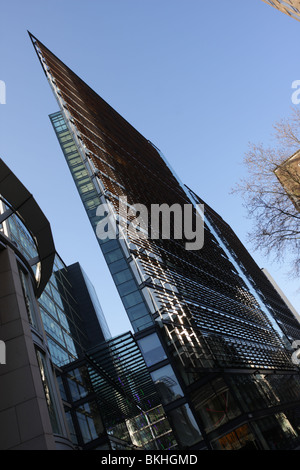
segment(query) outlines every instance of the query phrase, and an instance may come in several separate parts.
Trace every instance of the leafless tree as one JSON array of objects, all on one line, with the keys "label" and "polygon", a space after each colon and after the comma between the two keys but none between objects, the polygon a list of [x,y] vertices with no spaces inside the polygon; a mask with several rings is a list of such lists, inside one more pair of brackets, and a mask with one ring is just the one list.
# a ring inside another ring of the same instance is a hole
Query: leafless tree
[{"label": "leafless tree", "polygon": [[288,259],[292,266],[291,274],[295,276],[300,275],[300,132],[300,107],[295,106],[292,110],[290,117],[274,124],[274,146],[266,147],[262,144],[249,144],[249,149],[244,158],[244,162],[248,175],[237,184],[233,191],[241,194],[244,200],[248,215],[254,222],[253,230],[248,234],[249,240],[253,244],[255,249],[260,250],[265,254],[271,256],[278,261],[282,261]]}]

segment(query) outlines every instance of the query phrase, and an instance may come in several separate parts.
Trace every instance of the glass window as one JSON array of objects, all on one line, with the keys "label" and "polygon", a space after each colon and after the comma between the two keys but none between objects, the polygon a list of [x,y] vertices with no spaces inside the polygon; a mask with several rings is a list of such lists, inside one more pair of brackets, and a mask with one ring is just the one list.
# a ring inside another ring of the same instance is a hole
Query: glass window
[{"label": "glass window", "polygon": [[52,384],[53,378],[51,378],[49,372],[46,361],[44,356],[41,352],[37,350],[36,353],[42,381],[43,385],[51,423],[53,431],[53,433],[58,434],[61,432],[58,417],[56,406],[54,399],[53,389]]},{"label": "glass window", "polygon": [[97,406],[92,403],[86,403],[80,407],[76,411],[76,413],[81,432],[83,441],[85,443],[89,442],[96,439],[103,434],[104,430],[102,422],[97,409]]},{"label": "glass window", "polygon": [[63,382],[62,377],[58,375],[57,377],[56,377],[59,388],[60,393],[62,400],[67,401],[67,397],[65,389]]},{"label": "glass window", "polygon": [[64,311],[63,311],[57,307],[57,311],[59,319],[60,322],[63,327],[69,332],[70,332],[70,329],[68,319]]},{"label": "glass window", "polygon": [[50,338],[48,338],[48,344],[51,356],[51,358],[55,365],[62,366],[70,362],[70,359],[68,353],[61,347],[55,342]]},{"label": "glass window", "polygon": [[57,314],[53,300],[44,292],[43,292],[39,299],[39,301],[50,314],[57,319],[58,319]]},{"label": "glass window", "polygon": [[142,317],[149,316],[148,310],[143,302],[140,303],[127,309],[127,313],[131,321],[132,320],[136,320]]},{"label": "glass window", "polygon": [[72,355],[76,357],[77,355],[77,354],[73,339],[66,333],[64,333],[64,337],[66,345],[66,346],[68,350]]},{"label": "glass window", "polygon": [[201,433],[189,406],[187,404],[177,408],[169,413],[168,416],[173,428],[176,433],[179,443],[183,448],[188,447],[195,444],[203,439]]},{"label": "glass window", "polygon": [[122,271],[119,273],[115,274],[114,278],[115,282],[117,285],[122,284],[122,283],[132,279],[132,274],[130,270],[131,269],[127,269],[123,271]]},{"label": "glass window", "polygon": [[78,441],[73,421],[72,416],[70,411],[68,411],[65,413],[68,427],[71,439],[71,441],[74,443],[72,444],[78,445]]},{"label": "glass window", "polygon": [[147,315],[136,320],[132,321],[132,325],[134,329],[135,332],[143,330],[148,327],[154,324],[151,318]]},{"label": "glass window", "polygon": [[150,335],[137,341],[141,350],[145,361],[148,367],[166,359],[167,357],[158,337],[156,333]]},{"label": "glass window", "polygon": [[258,450],[258,446],[254,436],[250,430],[247,424],[245,424],[237,429],[222,437],[216,441],[211,443],[214,450]]},{"label": "glass window", "polygon": [[123,283],[119,285],[118,286],[118,290],[121,296],[126,295],[132,292],[137,290],[137,288],[136,284],[133,280],[129,280],[129,281]]},{"label": "glass window", "polygon": [[124,258],[114,262],[109,265],[109,268],[112,274],[119,272],[128,268],[128,265]]},{"label": "glass window", "polygon": [[27,274],[25,274],[21,269],[20,271],[20,275],[23,293],[27,311],[28,317],[30,323],[33,327],[38,328],[37,316],[35,302],[36,302],[34,297],[33,296],[32,286],[30,284],[30,280]]},{"label": "glass window", "polygon": [[286,450],[294,448],[295,443],[299,443],[299,439],[297,434],[292,426],[288,420],[285,414],[279,412],[279,414],[266,417],[259,420],[253,422],[253,426],[256,432],[264,446],[268,450]]},{"label": "glass window", "polygon": [[133,306],[139,303],[142,303],[142,298],[140,293],[137,291],[135,292],[131,293],[123,297],[122,298],[123,301],[126,309]]},{"label": "glass window", "polygon": [[162,401],[162,404],[166,404],[171,402],[179,398],[183,397],[183,393],[171,366],[168,365],[155,371],[150,374],[157,388]]},{"label": "glass window", "polygon": [[123,258],[124,255],[123,254],[121,250],[122,249],[116,249],[110,252],[105,254],[105,257],[108,263],[111,263],[118,260]]},{"label": "glass window", "polygon": [[47,314],[45,310],[41,307],[40,308],[41,315],[42,317],[43,323],[46,333],[50,335],[59,342],[64,344],[63,337],[63,335],[61,329],[55,320]]},{"label": "glass window", "polygon": [[72,401],[76,401],[87,396],[87,394],[91,391],[91,387],[89,381],[88,371],[84,368],[79,368],[73,370],[68,373],[67,379],[71,396]]},{"label": "glass window", "polygon": [[61,296],[58,291],[54,288],[54,287],[53,285],[52,288],[53,297],[56,303],[63,309],[63,304]]},{"label": "glass window", "polygon": [[119,241],[113,239],[102,245],[102,251],[103,253],[107,253],[114,250],[119,248]]},{"label": "glass window", "polygon": [[207,384],[196,391],[192,395],[192,399],[194,407],[199,413],[201,416],[206,432],[209,432],[228,422],[229,420],[234,418],[240,414],[240,410],[229,389],[225,382],[220,378],[211,383]]}]

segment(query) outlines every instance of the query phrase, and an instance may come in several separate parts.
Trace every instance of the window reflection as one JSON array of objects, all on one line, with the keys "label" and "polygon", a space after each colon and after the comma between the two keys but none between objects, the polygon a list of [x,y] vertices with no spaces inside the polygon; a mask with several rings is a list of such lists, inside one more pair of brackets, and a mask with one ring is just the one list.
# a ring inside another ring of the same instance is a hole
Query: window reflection
[{"label": "window reflection", "polygon": [[30,280],[28,274],[25,274],[21,269],[20,272],[20,276],[22,287],[27,312],[29,321],[32,326],[38,329],[38,325],[36,309],[34,297]]},{"label": "window reflection", "polygon": [[161,368],[151,373],[151,376],[157,388],[162,401],[162,404],[166,404],[171,402],[179,398],[183,397],[183,392],[170,365]]},{"label": "window reflection", "polygon": [[96,439],[102,435],[104,431],[104,428],[99,414],[96,405],[92,403],[86,403],[80,407],[76,409],[76,414],[82,437],[84,443],[87,443],[91,441]]},{"label": "window reflection", "polygon": [[43,385],[47,404],[51,423],[54,434],[60,434],[61,430],[59,423],[58,415],[54,398],[54,394],[52,389],[52,385],[51,378],[49,373],[48,368],[44,355],[37,349],[36,354],[39,368]]},{"label": "window reflection", "polygon": [[150,366],[159,362],[167,358],[167,357],[157,335],[154,333],[138,341],[139,346],[141,350],[147,366]]},{"label": "window reflection", "polygon": [[200,415],[207,433],[219,427],[240,414],[241,412],[230,391],[223,379],[218,379],[210,383],[193,393],[192,398],[193,404],[196,410]]},{"label": "window reflection", "polygon": [[212,443],[213,449],[218,450],[258,450],[258,445],[256,440],[253,434],[250,430],[247,424],[242,426],[222,437],[216,441]]},{"label": "window reflection", "polygon": [[169,413],[169,418],[172,424],[172,428],[177,431],[177,438],[180,444],[183,448],[188,447],[202,440],[202,436],[194,417],[189,407],[186,403],[184,406],[177,408]]}]

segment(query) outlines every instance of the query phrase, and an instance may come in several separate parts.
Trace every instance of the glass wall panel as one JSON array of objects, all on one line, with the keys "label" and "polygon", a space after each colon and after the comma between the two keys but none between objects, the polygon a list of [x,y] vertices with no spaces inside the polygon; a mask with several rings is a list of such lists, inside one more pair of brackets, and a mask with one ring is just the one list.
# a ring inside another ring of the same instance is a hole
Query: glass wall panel
[{"label": "glass wall panel", "polygon": [[117,285],[121,284],[127,281],[132,279],[132,274],[130,270],[131,269],[126,269],[114,275],[114,279]]},{"label": "glass wall panel", "polygon": [[171,402],[179,398],[183,397],[183,393],[181,388],[178,382],[171,366],[167,364],[167,366],[161,368],[151,373],[151,376],[157,388],[162,401],[162,404],[166,404]]},{"label": "glass wall panel", "polygon": [[167,356],[164,350],[156,333],[150,335],[137,341],[141,350],[145,361],[147,366],[151,366],[167,358]]},{"label": "glass wall panel", "polygon": [[67,424],[70,435],[71,441],[74,443],[72,444],[78,445],[78,440],[77,435],[75,430],[71,412],[70,411],[66,411],[65,415],[66,415]]},{"label": "glass wall panel", "polygon": [[127,312],[130,319],[132,321],[139,319],[142,317],[148,317],[149,320],[149,318],[148,311],[143,302],[140,303],[127,309]]},{"label": "glass wall panel", "polygon": [[176,433],[178,442],[182,448],[186,448],[195,444],[203,439],[201,433],[189,406],[186,403],[186,405],[179,407],[167,414],[171,423],[172,427]]},{"label": "glass wall panel", "polygon": [[19,270],[22,287],[25,302],[29,321],[32,326],[38,329],[37,310],[35,297],[34,297],[32,288],[31,281],[29,278],[28,274],[26,274],[21,270]]},{"label": "glass wall panel", "polygon": [[44,389],[48,410],[53,432],[55,434],[61,434],[61,429],[58,416],[54,393],[53,389],[52,378],[49,373],[48,366],[45,359],[44,355],[37,349],[36,353],[42,381]]},{"label": "glass wall panel", "polygon": [[85,404],[76,409],[76,414],[80,428],[81,433],[83,441],[85,444],[100,437],[104,433],[104,429],[96,404],[92,403],[85,403]]},{"label": "glass wall panel", "polygon": [[216,450],[259,450],[259,446],[256,439],[254,435],[249,428],[250,427],[246,424],[242,426],[222,437],[216,441],[211,443],[213,449]]},{"label": "glass wall panel", "polygon": [[254,422],[252,424],[258,436],[261,436],[261,440],[267,445],[267,449],[272,450],[285,450],[292,449],[294,446],[299,445],[299,437],[297,433],[289,421],[284,413],[280,413],[273,416],[269,416]]},{"label": "glass wall panel", "polygon": [[228,387],[221,378],[209,383],[202,387],[192,394],[192,401],[195,409],[199,414],[205,427],[205,431],[209,432],[228,422],[229,420],[234,418],[240,414],[241,412]]},{"label": "glass wall panel", "polygon": [[74,359],[70,357],[69,357],[68,353],[63,349],[53,340],[49,337],[48,338],[48,344],[51,356],[51,358],[56,365],[61,366],[62,366]]},{"label": "glass wall panel", "polygon": [[72,401],[76,401],[82,398],[86,397],[91,390],[91,387],[88,372],[85,368],[79,368],[71,371],[67,374],[67,380]]},{"label": "glass wall panel", "polygon": [[140,291],[137,291],[122,297],[122,299],[126,308],[129,308],[142,302],[142,298],[140,293],[138,292]]}]

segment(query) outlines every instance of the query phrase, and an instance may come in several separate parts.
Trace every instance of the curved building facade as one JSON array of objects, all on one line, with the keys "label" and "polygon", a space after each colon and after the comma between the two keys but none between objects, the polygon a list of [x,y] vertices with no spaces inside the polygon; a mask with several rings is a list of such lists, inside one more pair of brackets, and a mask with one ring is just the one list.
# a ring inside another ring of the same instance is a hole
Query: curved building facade
[{"label": "curved building facade", "polygon": [[1,392],[0,407],[0,449],[5,450],[25,450],[29,449],[42,450],[68,449],[73,447],[70,441],[64,413],[41,316],[38,301],[52,273],[55,252],[55,248],[49,223],[33,197],[1,159],[0,162],[0,333],[2,356],[0,363]]}]

